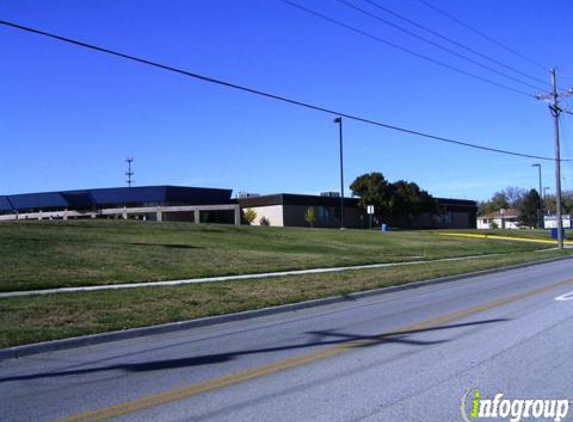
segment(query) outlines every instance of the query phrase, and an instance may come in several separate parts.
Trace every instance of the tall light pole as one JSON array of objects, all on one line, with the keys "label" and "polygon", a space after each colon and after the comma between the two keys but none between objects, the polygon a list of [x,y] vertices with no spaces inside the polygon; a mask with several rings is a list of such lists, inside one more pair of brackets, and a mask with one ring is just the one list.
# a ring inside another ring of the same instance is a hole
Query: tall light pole
[{"label": "tall light pole", "polygon": [[[543,187],[543,197],[544,205],[547,201],[547,191],[551,190],[550,189],[550,187]],[[548,214],[549,216],[549,213]]]},{"label": "tall light pole", "polygon": [[344,181],[343,158],[343,122],[341,117],[334,118],[334,123],[338,123],[339,127],[339,146],[340,168],[340,229],[344,228]]},{"label": "tall light pole", "polygon": [[540,202],[540,208],[538,212],[538,222],[539,228],[543,228],[543,209],[544,205],[542,187],[542,179],[541,164],[539,163],[535,163],[537,164],[532,164],[532,167],[537,167],[538,169],[539,189],[538,194],[539,192]]}]

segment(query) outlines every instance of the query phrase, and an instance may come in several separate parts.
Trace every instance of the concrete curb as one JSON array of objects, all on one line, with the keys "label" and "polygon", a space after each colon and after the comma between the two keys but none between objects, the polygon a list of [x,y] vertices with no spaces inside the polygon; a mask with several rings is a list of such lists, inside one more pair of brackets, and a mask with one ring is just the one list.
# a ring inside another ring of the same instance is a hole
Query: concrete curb
[{"label": "concrete curb", "polygon": [[161,334],[231,322],[244,320],[337,303],[351,301],[398,291],[407,290],[461,280],[474,277],[498,273],[565,260],[573,258],[569,256],[561,257],[474,272],[415,282],[394,286],[354,293],[344,296],[338,296],[253,310],[218,316],[208,317],[185,321],[131,329],[44,342],[12,347],[0,350],[0,360],[17,358],[49,352],[135,338]]}]

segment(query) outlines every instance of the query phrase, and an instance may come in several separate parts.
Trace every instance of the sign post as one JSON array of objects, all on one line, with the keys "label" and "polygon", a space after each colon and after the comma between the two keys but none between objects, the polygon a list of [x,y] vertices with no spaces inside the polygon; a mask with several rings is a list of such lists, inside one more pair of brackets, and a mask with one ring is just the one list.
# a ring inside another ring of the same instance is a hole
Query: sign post
[{"label": "sign post", "polygon": [[367,208],[367,213],[369,216],[369,228],[372,229],[372,217],[374,213],[374,205],[368,205]]}]

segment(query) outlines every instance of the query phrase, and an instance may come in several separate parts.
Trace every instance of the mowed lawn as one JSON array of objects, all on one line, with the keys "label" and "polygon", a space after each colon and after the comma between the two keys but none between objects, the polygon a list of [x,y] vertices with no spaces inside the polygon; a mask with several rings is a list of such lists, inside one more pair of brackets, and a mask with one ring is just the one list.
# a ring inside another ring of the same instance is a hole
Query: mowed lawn
[{"label": "mowed lawn", "polygon": [[0,291],[11,291],[59,287],[152,281],[321,267],[434,259],[486,254],[527,252],[550,246],[489,240],[445,237],[429,231],[400,231],[383,233],[379,231],[235,226],[203,224],[109,220],[18,222],[0,224]]}]

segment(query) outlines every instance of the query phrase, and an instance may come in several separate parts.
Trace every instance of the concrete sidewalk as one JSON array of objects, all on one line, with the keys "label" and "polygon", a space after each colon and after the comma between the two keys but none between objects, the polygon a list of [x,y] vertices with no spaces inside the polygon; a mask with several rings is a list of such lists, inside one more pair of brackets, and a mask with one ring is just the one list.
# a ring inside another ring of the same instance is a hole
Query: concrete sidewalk
[{"label": "concrete sidewalk", "polygon": [[230,281],[250,280],[255,279],[280,277],[298,275],[318,274],[357,270],[372,269],[401,266],[416,265],[439,262],[455,261],[484,258],[500,255],[498,254],[488,254],[486,255],[469,256],[434,260],[428,260],[374,264],[339,267],[333,267],[286,271],[225,276],[165,281],[120,284],[56,288],[50,289],[8,292],[0,293],[0,298],[8,298],[62,293],[83,292],[124,289],[144,287],[177,286],[176,285],[207,283]]}]

